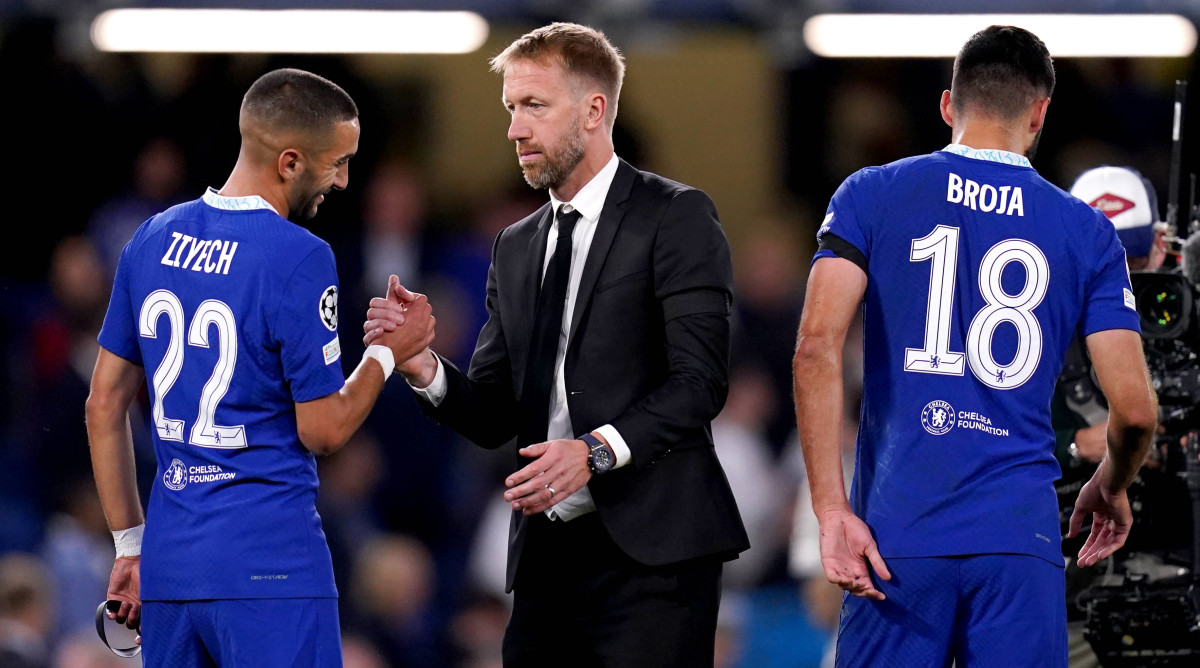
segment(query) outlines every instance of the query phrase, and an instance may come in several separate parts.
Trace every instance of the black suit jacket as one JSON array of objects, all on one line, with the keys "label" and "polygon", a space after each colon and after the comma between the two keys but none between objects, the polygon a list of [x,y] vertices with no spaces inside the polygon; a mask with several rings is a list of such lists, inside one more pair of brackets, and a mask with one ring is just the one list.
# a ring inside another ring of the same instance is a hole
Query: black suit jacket
[{"label": "black suit jacket", "polygon": [[[591,478],[589,485],[600,519],[616,544],[632,559],[648,565],[664,565],[711,554],[731,558],[750,546],[735,503],[712,443],[710,421],[720,412],[727,395],[732,268],[729,247],[711,200],[704,192],[636,169],[621,160],[607,196],[585,264],[574,307],[564,366],[568,406],[575,435],[612,423],[630,447],[633,460],[624,467]],[[437,408],[422,400],[424,412],[485,448],[497,448],[517,437],[521,421],[519,411],[552,212],[550,204],[501,232],[495,241],[487,285],[486,307],[488,315],[466,375],[444,359],[448,392]],[[513,511],[506,586],[512,588],[525,537],[526,517]],[[529,462],[518,455],[519,467]]]}]

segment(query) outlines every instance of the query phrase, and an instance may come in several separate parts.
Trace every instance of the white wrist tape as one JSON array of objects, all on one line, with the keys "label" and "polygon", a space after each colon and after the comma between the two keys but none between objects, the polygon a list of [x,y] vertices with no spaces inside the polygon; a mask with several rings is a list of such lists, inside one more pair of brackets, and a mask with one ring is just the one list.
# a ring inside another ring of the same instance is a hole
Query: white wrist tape
[{"label": "white wrist tape", "polygon": [[367,347],[364,354],[364,359],[369,358],[375,359],[382,366],[385,381],[390,377],[395,367],[394,355],[391,349],[385,345],[374,344]]},{"label": "white wrist tape", "polygon": [[142,539],[145,526],[144,523],[130,528],[112,532],[116,549],[116,557],[131,557],[140,556],[142,543]]}]

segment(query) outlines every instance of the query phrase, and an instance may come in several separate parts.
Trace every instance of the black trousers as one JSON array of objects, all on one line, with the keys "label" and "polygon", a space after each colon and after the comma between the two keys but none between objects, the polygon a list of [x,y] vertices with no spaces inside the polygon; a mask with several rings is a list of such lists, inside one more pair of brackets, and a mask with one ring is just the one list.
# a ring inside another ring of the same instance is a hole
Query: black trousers
[{"label": "black trousers", "polygon": [[503,664],[505,668],[707,668],[713,667],[722,560],[715,555],[662,566],[647,566],[630,559],[614,544],[595,512],[568,522],[550,521],[541,514],[531,518],[514,588],[514,608],[503,640]]}]

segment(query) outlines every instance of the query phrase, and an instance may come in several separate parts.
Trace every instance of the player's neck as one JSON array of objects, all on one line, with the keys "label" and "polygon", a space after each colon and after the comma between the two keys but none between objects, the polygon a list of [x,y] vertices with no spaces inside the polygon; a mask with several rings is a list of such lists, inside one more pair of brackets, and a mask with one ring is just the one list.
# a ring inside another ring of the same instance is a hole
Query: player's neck
[{"label": "player's neck", "polygon": [[255,169],[245,163],[240,156],[238,161],[226,182],[217,193],[223,196],[231,197],[258,196],[268,202],[280,216],[287,218],[290,211],[286,198],[281,189],[257,174]]},{"label": "player's neck", "polygon": [[1002,123],[980,120],[974,120],[959,126],[955,127],[952,133],[953,143],[967,146],[980,150],[1001,150],[1023,155],[1030,144],[1028,133],[1016,130]]}]

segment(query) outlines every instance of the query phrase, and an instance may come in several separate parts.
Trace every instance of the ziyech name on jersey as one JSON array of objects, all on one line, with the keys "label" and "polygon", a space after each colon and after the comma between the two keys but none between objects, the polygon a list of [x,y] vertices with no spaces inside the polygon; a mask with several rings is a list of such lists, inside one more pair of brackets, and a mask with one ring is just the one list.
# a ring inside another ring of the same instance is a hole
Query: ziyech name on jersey
[{"label": "ziyech name on jersey", "polygon": [[161,261],[163,265],[207,273],[217,273],[227,276],[239,242],[223,241],[219,239],[203,240],[178,232],[172,232],[173,240]]}]

